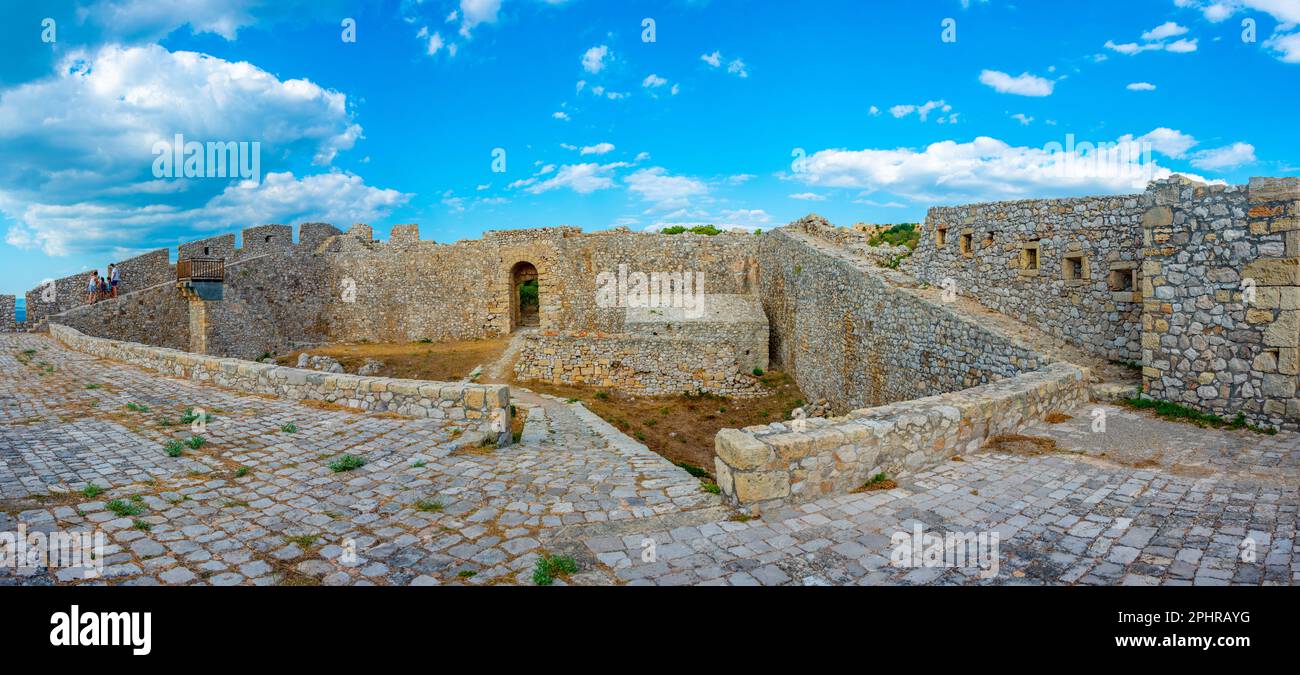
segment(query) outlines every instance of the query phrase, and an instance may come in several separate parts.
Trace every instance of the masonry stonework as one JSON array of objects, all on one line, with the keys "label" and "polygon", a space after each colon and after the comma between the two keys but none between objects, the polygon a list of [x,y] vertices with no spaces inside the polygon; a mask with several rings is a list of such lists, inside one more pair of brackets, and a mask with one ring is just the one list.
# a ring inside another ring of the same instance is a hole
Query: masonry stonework
[{"label": "masonry stonework", "polygon": [[[44,326],[78,349],[228,386],[299,399],[316,397],[370,410],[480,419],[503,411],[509,390],[299,373],[247,360],[323,343],[350,341],[462,340],[505,335],[526,327],[516,373],[520,379],[615,388],[644,395],[705,391],[733,397],[758,393],[752,374],[772,362],[788,371],[808,399],[825,399],[835,417],[725,431],[717,436],[717,482],[732,503],[763,508],[851,490],[876,472],[907,474],[977,447],[992,434],[1013,433],[1052,411],[1086,402],[1091,373],[1049,349],[1022,344],[1006,326],[954,308],[949,292],[1069,346],[1074,360],[1100,359],[1141,367],[1141,395],[1264,426],[1297,428],[1300,413],[1300,178],[1256,178],[1246,186],[1208,185],[1173,176],[1134,195],[1002,202],[930,209],[916,250],[868,245],[869,232],[836,227],[815,215],[759,236],[634,233],[622,228],[588,234],[571,227],[487,232],[481,239],[445,244],[420,240],[417,225],[396,225],[388,242],[377,241],[370,226],[357,223],[346,232],[319,222],[299,226],[266,225],[179,246],[180,260],[201,255],[226,261],[222,300],[190,300],[178,293],[166,249],[123,261],[123,296],[86,307],[83,274],[66,277],[27,292],[29,326]],[[602,278],[632,278],[639,273],[693,278],[715,311],[693,322],[674,309],[602,300]],[[0,330],[12,325],[12,299],[0,299]],[[522,301],[521,288],[536,283],[537,306]]]},{"label": "masonry stonework", "polygon": [[981,304],[1031,324],[1042,331],[1092,352],[1117,360],[1136,361],[1140,356],[1142,298],[1132,279],[1142,257],[1142,215],[1153,200],[1150,194],[1049,200],[1026,200],[930,209],[914,256],[903,265],[910,274],[937,287],[948,283],[957,293],[976,299]]},{"label": "masonry stonework", "polygon": [[12,332],[17,330],[16,313],[16,297],[12,295],[0,295],[0,332]]},{"label": "masonry stonework", "polygon": [[1248,186],[1211,186],[1189,183],[1165,185],[1156,192],[1155,203],[1145,216],[1143,370],[1144,392],[1154,399],[1169,400],[1229,418],[1239,414],[1259,425],[1293,427],[1300,418],[1300,400],[1295,397],[1300,361],[1300,179],[1286,179],[1252,179]]},{"label": "masonry stonework", "polygon": [[549,331],[525,337],[515,372],[519,380],[540,380],[558,384],[607,387],[640,395],[666,395],[706,393],[723,396],[749,397],[765,393],[754,377],[767,368],[768,325],[756,296],[706,295],[701,299],[703,315],[693,318],[685,308],[628,308],[625,324],[632,332],[616,334],[587,331]]}]

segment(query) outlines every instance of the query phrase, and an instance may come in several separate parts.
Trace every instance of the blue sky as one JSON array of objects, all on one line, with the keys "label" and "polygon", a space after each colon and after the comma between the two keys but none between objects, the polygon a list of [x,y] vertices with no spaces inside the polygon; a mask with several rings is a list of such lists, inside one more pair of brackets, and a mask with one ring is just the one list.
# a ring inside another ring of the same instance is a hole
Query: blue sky
[{"label": "blue sky", "polygon": [[[838,223],[919,221],[931,204],[1140,191],[1142,181],[1110,174],[1061,177],[1045,147],[1050,143],[1134,140],[1150,148],[1150,176],[1175,172],[1238,183],[1253,175],[1295,175],[1300,169],[1295,111],[1300,97],[1300,0],[1041,0],[775,1],[427,0],[398,2],[207,0],[162,4],[151,0],[0,1],[0,292],[20,294],[42,282],[152,249],[269,222],[369,222],[383,238],[394,223],[420,223],[423,238],[451,242],[494,229],[572,224],[591,230],[623,225],[638,230],[682,222],[773,228],[815,211]],[[256,184],[223,178],[158,178],[153,174],[154,144],[180,133],[188,140],[260,142],[261,176]],[[355,21],[356,42],[343,41],[344,19]],[[493,172],[493,151],[505,150],[505,172]],[[642,40],[646,18],[654,20],[654,42]]]}]

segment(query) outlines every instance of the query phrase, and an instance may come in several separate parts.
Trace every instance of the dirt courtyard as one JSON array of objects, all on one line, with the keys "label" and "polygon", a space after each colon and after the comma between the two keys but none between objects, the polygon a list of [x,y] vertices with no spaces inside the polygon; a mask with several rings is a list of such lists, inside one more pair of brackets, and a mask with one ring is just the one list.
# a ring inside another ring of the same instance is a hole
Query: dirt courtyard
[{"label": "dirt courtyard", "polygon": [[[502,382],[566,399],[578,400],[603,419],[673,462],[699,468],[713,474],[714,437],[719,430],[787,420],[792,410],[805,404],[805,400],[794,380],[781,370],[771,370],[756,378],[765,389],[765,396],[745,399],[720,397],[711,395],[635,396],[601,388],[558,385],[537,381],[520,382],[509,376]],[[491,382],[492,365],[505,354],[510,340],[504,337],[480,340],[438,343],[341,344],[292,352],[276,359],[282,365],[294,365],[300,353],[334,358],[349,372],[354,372],[369,358],[385,363],[376,375],[380,376],[440,381],[464,380],[477,367],[481,366],[483,373],[476,381]],[[507,364],[503,372],[512,372],[511,364]]]}]

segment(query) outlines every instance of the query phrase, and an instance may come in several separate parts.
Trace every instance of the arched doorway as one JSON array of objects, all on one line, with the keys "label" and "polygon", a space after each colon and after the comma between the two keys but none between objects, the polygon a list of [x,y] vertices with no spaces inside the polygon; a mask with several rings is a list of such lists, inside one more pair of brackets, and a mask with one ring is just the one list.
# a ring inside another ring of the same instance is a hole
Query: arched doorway
[{"label": "arched doorway", "polygon": [[519,327],[533,327],[541,325],[539,312],[540,302],[538,272],[534,265],[526,261],[517,263],[511,269],[511,288],[512,330]]}]

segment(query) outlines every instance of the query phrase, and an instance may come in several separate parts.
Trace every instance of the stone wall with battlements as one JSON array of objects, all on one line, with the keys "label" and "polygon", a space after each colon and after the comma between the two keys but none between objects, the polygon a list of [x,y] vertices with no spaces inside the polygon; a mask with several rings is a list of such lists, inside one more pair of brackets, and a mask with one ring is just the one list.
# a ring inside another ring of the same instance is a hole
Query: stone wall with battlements
[{"label": "stone wall with battlements", "polygon": [[[36,326],[42,323],[46,317],[73,309],[87,304],[87,284],[90,277],[89,271],[53,280],[28,291],[25,295],[27,310],[27,325]],[[123,261],[113,261],[121,270],[121,283],[119,287],[119,294],[139,291],[174,281],[174,266],[170,263],[168,249],[158,249]],[[107,262],[100,271],[101,276],[107,274]]]},{"label": "stone wall with battlements", "polygon": [[290,225],[267,225],[243,229],[240,246],[230,233],[179,245],[178,258],[217,257],[225,260],[224,300],[195,305],[176,288],[175,266],[169,262],[167,249],[161,249],[121,262],[122,280],[118,297],[87,305],[84,288],[88,275],[79,274],[27,292],[29,306],[35,306],[41,320],[52,317],[89,335],[221,356],[255,359],[329,341],[325,310],[329,297],[329,266],[325,254],[316,252],[340,233],[330,225],[305,223],[301,228],[302,241],[295,245]]}]

